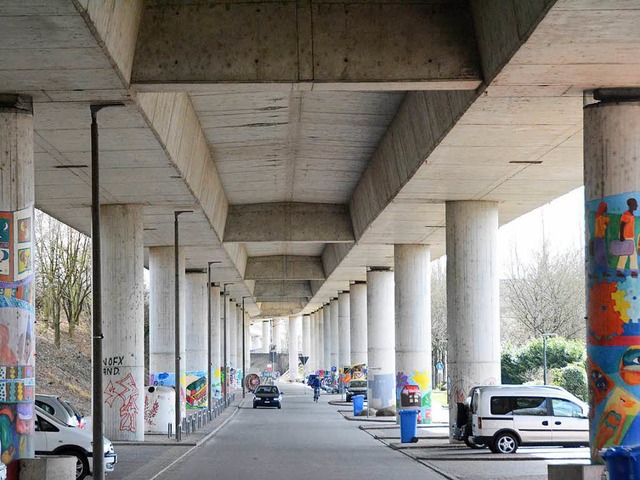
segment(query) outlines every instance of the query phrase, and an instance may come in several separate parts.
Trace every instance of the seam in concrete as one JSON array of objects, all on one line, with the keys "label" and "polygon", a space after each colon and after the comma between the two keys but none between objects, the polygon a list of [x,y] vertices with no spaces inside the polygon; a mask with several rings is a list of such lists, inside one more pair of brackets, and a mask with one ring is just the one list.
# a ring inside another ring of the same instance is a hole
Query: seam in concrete
[{"label": "seam in concrete", "polygon": [[193,447],[183,454],[178,457],[171,463],[157,473],[153,476],[148,479],[150,480],[154,480],[158,478],[179,462],[189,455],[200,446],[210,439],[214,435],[230,422],[238,412],[243,402],[241,402],[227,419],[226,419],[218,426],[208,434],[199,441]]}]

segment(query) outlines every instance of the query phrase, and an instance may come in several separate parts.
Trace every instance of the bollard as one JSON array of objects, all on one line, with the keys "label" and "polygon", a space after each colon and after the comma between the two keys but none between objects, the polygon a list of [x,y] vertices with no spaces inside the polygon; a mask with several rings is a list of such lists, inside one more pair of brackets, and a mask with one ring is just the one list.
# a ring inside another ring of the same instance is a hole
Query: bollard
[{"label": "bollard", "polygon": [[170,439],[172,436],[172,423],[168,423],[168,438]]}]

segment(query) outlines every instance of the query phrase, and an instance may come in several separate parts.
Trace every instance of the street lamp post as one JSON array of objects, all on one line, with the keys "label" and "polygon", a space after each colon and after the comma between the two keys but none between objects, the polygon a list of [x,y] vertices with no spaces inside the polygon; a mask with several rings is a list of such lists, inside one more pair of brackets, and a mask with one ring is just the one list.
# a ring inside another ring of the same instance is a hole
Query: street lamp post
[{"label": "street lamp post", "polygon": [[547,338],[554,337],[558,335],[554,333],[544,333],[542,334],[543,342],[543,381],[544,385],[547,385]]},{"label": "street lamp post", "polygon": [[[207,378],[208,376],[207,397],[207,402],[208,418],[210,418],[212,407],[213,366],[212,365],[212,337],[211,339],[212,329],[211,304],[211,265],[221,263],[220,261],[208,261],[208,268],[207,291],[207,300],[208,310],[207,317],[208,321],[207,326],[207,345],[208,367]],[[219,322],[219,317],[217,321]]]},{"label": "street lamp post", "polygon": [[180,334],[179,287],[180,289],[179,280],[180,275],[179,266],[179,221],[178,217],[183,213],[192,213],[192,210],[182,210],[178,211],[174,211],[174,264],[175,308],[174,333],[175,339],[174,362],[175,376],[174,374],[175,392],[175,410],[176,440],[181,442],[181,430],[180,426],[181,420],[181,396],[180,345],[181,341]]}]

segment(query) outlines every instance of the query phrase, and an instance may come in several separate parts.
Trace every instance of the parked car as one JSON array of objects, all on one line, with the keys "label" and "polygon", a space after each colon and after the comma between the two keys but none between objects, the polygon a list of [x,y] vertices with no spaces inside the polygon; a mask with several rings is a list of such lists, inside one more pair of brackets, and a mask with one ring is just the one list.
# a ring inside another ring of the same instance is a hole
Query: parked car
[{"label": "parked car", "polygon": [[259,385],[254,392],[253,405],[254,410],[257,406],[275,407],[281,410],[282,402],[282,393],[276,385]]},{"label": "parked car", "polygon": [[35,402],[36,406],[40,408],[69,426],[84,428],[85,424],[84,418],[70,402],[56,395],[36,394]]},{"label": "parked car", "polygon": [[[584,402],[562,388],[553,386],[508,386],[480,386],[472,388],[467,402],[458,404],[458,410],[463,409],[463,413],[458,415],[457,423],[454,427],[454,438],[465,441],[470,447],[488,446],[495,453],[515,453],[519,446],[526,445],[589,446],[588,406]],[[466,418],[467,424],[462,424]]]},{"label": "parked car", "polygon": [[354,396],[359,395],[364,396],[365,400],[367,397],[367,379],[363,380],[351,380],[348,389],[347,387],[346,400],[347,402],[351,402]]},{"label": "parked car", "polygon": [[[86,430],[71,426],[61,421],[36,405],[35,410],[35,431],[34,435],[35,451],[36,455],[67,455],[76,457],[76,480],[81,480],[92,473],[93,454],[92,439],[92,433]],[[105,472],[113,472],[117,459],[112,443],[105,437],[103,443],[103,451],[105,468]]]}]

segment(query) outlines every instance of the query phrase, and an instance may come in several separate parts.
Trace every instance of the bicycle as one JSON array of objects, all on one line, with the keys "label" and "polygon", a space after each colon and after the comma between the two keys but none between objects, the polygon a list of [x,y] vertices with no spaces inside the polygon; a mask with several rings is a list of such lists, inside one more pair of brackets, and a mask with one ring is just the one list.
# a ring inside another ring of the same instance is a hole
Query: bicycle
[{"label": "bicycle", "polygon": [[313,400],[317,403],[319,399],[320,393],[320,389],[319,387],[315,387],[314,389],[314,393]]}]

